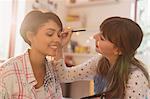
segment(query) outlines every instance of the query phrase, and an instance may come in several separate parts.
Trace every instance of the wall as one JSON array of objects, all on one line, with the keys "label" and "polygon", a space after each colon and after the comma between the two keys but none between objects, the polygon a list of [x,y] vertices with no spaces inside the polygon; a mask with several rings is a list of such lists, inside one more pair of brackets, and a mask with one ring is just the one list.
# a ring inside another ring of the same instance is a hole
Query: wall
[{"label": "wall", "polygon": [[68,12],[68,13],[72,13],[85,14],[87,18],[87,28],[90,29],[96,29],[100,26],[99,25],[105,18],[113,16],[121,16],[129,18],[131,17],[130,11],[131,13],[131,2],[132,4],[133,0],[120,0],[117,2],[114,0],[114,2],[110,3],[104,3],[95,5],[83,6],[69,7]]},{"label": "wall", "polygon": [[[65,19],[64,21],[65,17],[66,13],[65,15],[66,9],[64,0],[58,0],[52,1],[57,4],[57,5],[56,9],[52,7],[52,6],[47,4],[47,1],[49,0],[39,0],[39,2],[40,2],[42,6],[40,7],[41,9],[40,10],[44,9],[42,10],[45,11],[52,11],[56,13],[60,18],[63,23],[66,24],[64,23]],[[32,10],[32,6],[35,1],[36,0],[26,0],[26,13]]]}]

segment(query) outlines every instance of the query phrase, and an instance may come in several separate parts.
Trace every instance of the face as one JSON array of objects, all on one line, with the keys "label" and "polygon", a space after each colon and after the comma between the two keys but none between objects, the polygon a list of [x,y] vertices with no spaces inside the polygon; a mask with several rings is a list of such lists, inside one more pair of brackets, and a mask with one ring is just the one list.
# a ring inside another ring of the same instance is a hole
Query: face
[{"label": "face", "polygon": [[61,32],[61,29],[54,21],[50,20],[48,22],[43,24],[38,30],[37,33],[33,34],[30,39],[31,45],[31,49],[33,49],[38,52],[41,53],[41,54],[46,56],[47,55],[52,56],[56,55],[56,51],[58,47],[57,48],[58,43],[61,43],[61,38],[59,36]]},{"label": "face", "polygon": [[110,42],[110,41],[103,37],[103,35],[99,33],[99,34],[94,35],[94,38],[96,42],[96,51],[101,54],[107,58],[110,58],[114,56],[118,55],[118,53],[117,49],[114,44]]}]

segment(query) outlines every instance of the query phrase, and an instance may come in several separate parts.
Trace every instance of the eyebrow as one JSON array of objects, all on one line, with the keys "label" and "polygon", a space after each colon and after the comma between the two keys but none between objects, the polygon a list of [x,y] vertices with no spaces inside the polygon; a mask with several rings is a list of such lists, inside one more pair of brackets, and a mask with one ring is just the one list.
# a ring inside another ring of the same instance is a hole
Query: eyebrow
[{"label": "eyebrow", "polygon": [[47,28],[47,30],[57,31],[55,29],[51,28]]},{"label": "eyebrow", "polygon": [[[56,29],[52,28],[47,28],[47,30],[51,30],[56,31]],[[60,31],[61,31],[61,29],[57,30]]]}]

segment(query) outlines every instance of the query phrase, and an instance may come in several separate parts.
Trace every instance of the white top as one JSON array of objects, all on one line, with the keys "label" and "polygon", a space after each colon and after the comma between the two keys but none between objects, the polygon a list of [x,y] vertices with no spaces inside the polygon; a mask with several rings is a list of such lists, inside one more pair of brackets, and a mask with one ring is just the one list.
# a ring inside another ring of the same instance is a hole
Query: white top
[{"label": "white top", "polygon": [[41,88],[35,89],[35,90],[37,94],[37,99],[45,99],[46,93],[45,95],[44,86],[39,87]]},{"label": "white top", "polygon": [[126,94],[125,99],[147,99],[145,97],[147,96],[148,98],[148,92],[150,89],[148,87],[148,82],[145,76],[141,70],[136,70],[134,71],[129,74],[129,78],[128,82],[126,86],[127,87],[126,90]]},{"label": "white top", "polygon": [[[84,63],[73,67],[69,67],[69,68],[63,66],[67,66],[65,64],[61,65],[60,64],[56,66],[56,69],[58,73],[59,77],[62,83],[63,82],[71,82],[79,80],[92,80],[93,78],[96,74],[96,70],[98,62],[100,58],[100,56],[95,56],[97,57],[94,57],[90,59]],[[129,74],[129,79],[126,86],[125,93],[125,99],[146,99],[147,96],[148,98],[148,93],[149,89],[148,85],[148,81],[143,73],[140,69],[137,69],[133,71]]]}]

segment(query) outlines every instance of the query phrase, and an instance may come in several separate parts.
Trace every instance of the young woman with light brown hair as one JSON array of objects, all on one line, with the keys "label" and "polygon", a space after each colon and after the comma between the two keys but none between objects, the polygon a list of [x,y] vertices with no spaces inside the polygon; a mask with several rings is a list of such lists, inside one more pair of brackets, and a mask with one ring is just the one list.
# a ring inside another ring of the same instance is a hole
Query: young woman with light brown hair
[{"label": "young woman with light brown hair", "polygon": [[24,40],[30,47],[27,51],[18,56],[13,57],[5,61],[0,67],[0,99],[62,99],[62,92],[58,76],[57,75],[53,65],[53,62],[48,59],[47,56],[50,56],[55,57],[56,61],[57,60],[56,56],[57,52],[59,46],[65,46],[69,40],[71,35],[65,36],[64,35],[62,39],[63,29],[62,23],[58,16],[55,13],[51,12],[31,11],[25,17],[21,25],[20,32],[21,35]]}]

